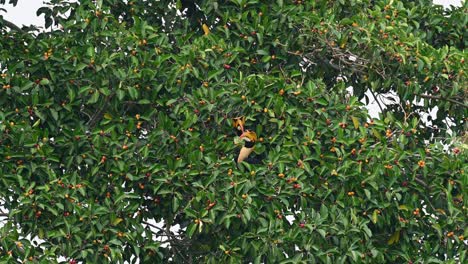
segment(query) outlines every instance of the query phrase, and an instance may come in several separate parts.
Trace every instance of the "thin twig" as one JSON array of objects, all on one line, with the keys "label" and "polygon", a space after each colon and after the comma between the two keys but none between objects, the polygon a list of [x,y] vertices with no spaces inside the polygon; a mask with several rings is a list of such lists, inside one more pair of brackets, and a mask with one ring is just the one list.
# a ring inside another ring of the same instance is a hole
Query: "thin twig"
[{"label": "thin twig", "polygon": [[[172,246],[171,248],[176,252],[174,253],[180,256],[184,262],[186,262],[186,258],[185,257],[176,245],[171,244]],[[173,235],[171,231],[170,230],[170,226],[167,224],[167,220],[166,222],[166,232]],[[173,238],[174,239],[176,239],[174,235]],[[179,242],[180,242],[180,240],[176,240]]]},{"label": "thin twig", "polygon": [[416,182],[417,182],[424,187],[424,188],[429,189],[429,185],[426,183],[421,179],[417,177],[414,178]]},{"label": "thin twig", "polygon": [[115,92],[114,92],[110,94],[110,95],[106,97],[104,102],[101,108],[97,111],[95,113],[88,122],[88,126],[92,129],[100,120],[103,115],[103,114],[106,109],[111,98],[114,96]]},{"label": "thin twig", "polygon": [[164,231],[164,229],[162,229],[162,228],[150,223],[146,221],[143,221],[141,222],[149,226],[159,230],[162,231]]},{"label": "thin twig", "polygon": [[5,26],[11,29],[19,32],[21,33],[25,32],[22,29],[13,23],[9,21],[4,19],[5,18],[2,18],[1,23]]},{"label": "thin twig", "polygon": [[383,114],[384,110],[383,112],[383,108],[380,103],[373,90],[371,89],[369,89],[371,93],[378,105],[382,114]]},{"label": "thin twig", "polygon": [[439,96],[427,95],[423,94],[419,94],[416,96],[419,96],[423,98],[432,99],[441,100],[445,100],[462,106],[466,108],[468,108],[468,105],[462,102],[460,102],[450,98],[446,98]]}]

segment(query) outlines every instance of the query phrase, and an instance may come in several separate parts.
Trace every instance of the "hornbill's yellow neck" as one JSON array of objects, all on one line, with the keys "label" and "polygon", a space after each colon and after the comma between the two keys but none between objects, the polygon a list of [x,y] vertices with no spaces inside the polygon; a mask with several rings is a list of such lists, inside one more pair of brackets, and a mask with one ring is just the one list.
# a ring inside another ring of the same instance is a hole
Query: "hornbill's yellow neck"
[{"label": "hornbill's yellow neck", "polygon": [[245,123],[245,116],[243,116],[239,117],[233,118],[233,126],[235,129],[238,136],[240,136],[244,133]]},{"label": "hornbill's yellow neck", "polygon": [[255,143],[257,140],[257,136],[255,132],[248,130],[245,131],[245,132],[240,135],[240,139],[246,142],[245,143],[244,145],[241,149],[237,159],[237,163],[239,163],[243,161],[248,158],[249,155],[253,152]]}]

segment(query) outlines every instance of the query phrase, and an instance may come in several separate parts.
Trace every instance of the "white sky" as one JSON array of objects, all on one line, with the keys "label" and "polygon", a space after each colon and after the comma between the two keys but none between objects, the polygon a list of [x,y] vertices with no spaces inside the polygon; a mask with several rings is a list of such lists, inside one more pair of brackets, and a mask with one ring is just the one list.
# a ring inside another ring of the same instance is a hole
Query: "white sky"
[{"label": "white sky", "polygon": [[[9,4],[5,5],[0,5],[0,8],[4,8],[9,11],[6,13],[0,11],[0,15],[3,15],[5,19],[10,21],[21,27],[21,25],[29,25],[33,24],[43,26],[44,22],[43,16],[39,17],[36,16],[36,11],[43,5],[43,1],[39,0],[19,0],[16,8]],[[441,4],[445,6],[454,5],[461,5],[462,0],[432,0],[436,4]]]}]

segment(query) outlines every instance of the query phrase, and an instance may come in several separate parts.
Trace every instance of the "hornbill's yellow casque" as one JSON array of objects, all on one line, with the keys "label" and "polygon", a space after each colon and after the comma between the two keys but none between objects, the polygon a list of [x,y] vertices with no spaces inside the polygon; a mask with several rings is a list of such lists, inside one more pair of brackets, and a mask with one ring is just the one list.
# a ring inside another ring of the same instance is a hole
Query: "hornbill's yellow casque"
[{"label": "hornbill's yellow casque", "polygon": [[239,117],[233,118],[233,126],[235,129],[238,136],[241,136],[243,132],[244,134],[245,120],[245,116],[243,116]]}]

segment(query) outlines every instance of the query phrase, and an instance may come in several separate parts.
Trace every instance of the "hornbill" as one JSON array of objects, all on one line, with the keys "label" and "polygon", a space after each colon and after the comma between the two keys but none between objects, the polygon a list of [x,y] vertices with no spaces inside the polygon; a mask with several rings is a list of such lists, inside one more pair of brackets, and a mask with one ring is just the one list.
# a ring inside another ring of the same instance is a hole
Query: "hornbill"
[{"label": "hornbill", "polygon": [[244,145],[239,152],[238,156],[236,160],[236,165],[244,161],[251,164],[259,164],[261,160],[262,159],[250,157],[249,156],[253,151],[255,147],[255,144],[257,140],[257,136],[255,132],[248,130],[244,130],[246,131],[242,133],[239,138],[244,141],[245,141]]},{"label": "hornbill", "polygon": [[262,158],[253,158],[248,156],[253,152],[257,140],[257,136],[255,132],[251,130],[245,128],[245,116],[238,117],[233,118],[233,126],[236,131],[236,133],[239,137],[239,139],[245,142],[243,147],[240,150],[237,156],[234,161],[236,162],[237,168],[239,163],[244,161],[251,164],[259,164]]}]

